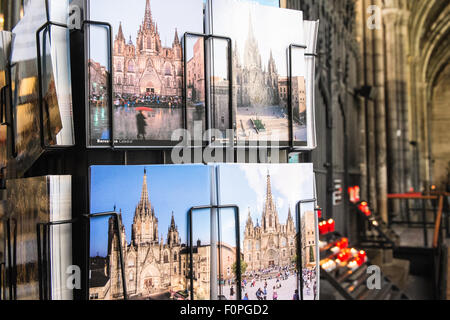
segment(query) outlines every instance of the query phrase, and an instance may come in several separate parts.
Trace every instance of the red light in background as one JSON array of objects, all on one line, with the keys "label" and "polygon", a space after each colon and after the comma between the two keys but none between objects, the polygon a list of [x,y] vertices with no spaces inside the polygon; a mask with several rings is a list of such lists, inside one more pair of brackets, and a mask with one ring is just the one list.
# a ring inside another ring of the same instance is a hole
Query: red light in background
[{"label": "red light in background", "polygon": [[320,222],[319,225],[319,234],[322,235],[327,233],[327,226],[326,222],[322,221],[324,222]]},{"label": "red light in background", "polygon": [[333,219],[329,219],[327,222],[327,228],[328,232],[334,232],[335,230],[335,221]]},{"label": "red light in background", "polygon": [[350,202],[355,203],[359,202],[360,200],[360,187],[358,186],[352,186],[354,187],[349,187],[348,190],[350,201]]},{"label": "red light in background", "polygon": [[363,203],[362,201],[358,207],[359,210],[367,216],[371,216],[372,214],[372,213],[369,207],[367,202],[363,201]]},{"label": "red light in background", "polygon": [[342,238],[341,240],[336,243],[336,247],[337,247],[342,250],[343,249],[344,249],[348,247],[348,239],[346,238]]},{"label": "red light in background", "polygon": [[319,219],[323,218],[322,217],[322,209],[320,207],[316,207],[316,209],[315,209],[317,213]]},{"label": "red light in background", "polygon": [[362,250],[360,252],[359,250],[358,257],[363,261],[365,261],[366,257],[366,252]]}]

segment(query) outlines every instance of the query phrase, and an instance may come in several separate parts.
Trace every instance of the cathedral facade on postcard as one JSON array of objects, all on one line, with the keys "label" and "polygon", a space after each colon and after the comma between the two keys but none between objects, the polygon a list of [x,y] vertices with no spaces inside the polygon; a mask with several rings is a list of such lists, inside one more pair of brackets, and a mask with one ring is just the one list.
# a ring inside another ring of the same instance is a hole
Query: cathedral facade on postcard
[{"label": "cathedral facade on postcard", "polygon": [[120,25],[118,32],[114,39],[113,52],[114,69],[113,86],[115,94],[124,95],[135,95],[154,94],[162,96],[182,96],[183,80],[183,62],[182,45],[177,30],[174,31],[174,39],[171,47],[167,47],[163,46],[161,41],[157,23],[154,21],[149,0],[147,0],[146,5],[144,19],[138,31],[135,45],[130,37],[128,42],[123,33],[122,25]]},{"label": "cathedral facade on postcard", "polygon": [[[270,106],[279,104],[279,93],[278,88],[279,76],[276,64],[271,51],[268,62],[263,64],[258,43],[254,31],[251,13],[249,13],[249,22],[247,38],[245,42],[244,48],[238,48],[237,43],[234,43],[232,59],[233,71],[233,103],[238,107],[261,106]],[[243,50],[243,60],[240,56],[240,50]]]},{"label": "cathedral facade on postcard", "polygon": [[[189,248],[182,242],[173,213],[166,235],[159,237],[159,222],[148,193],[147,172],[144,171],[142,190],[140,199],[135,209],[133,221],[131,228],[131,241],[128,243],[124,226],[122,222],[122,211],[120,214],[119,229],[118,233],[113,217],[109,219],[108,241],[108,253],[106,257],[91,257],[90,298],[94,300],[106,300],[123,299],[123,286],[118,235],[120,231],[121,247],[125,273],[128,299],[145,299],[152,297],[159,299],[168,298],[170,292],[184,291],[188,288],[190,263]],[[210,244],[202,244],[199,239],[193,246],[193,260],[192,271],[195,276],[194,287],[196,298],[207,299],[209,295],[210,279]],[[233,277],[232,265],[236,260],[236,249],[224,243],[221,244],[222,252],[229,262],[222,265],[222,269],[218,270],[225,280]]]},{"label": "cathedral facade on postcard", "polygon": [[[142,191],[140,200],[135,210],[132,227],[131,242],[127,244],[125,228],[120,220],[119,227],[121,237],[127,289],[129,297],[144,297],[159,293],[184,289],[186,284],[185,272],[186,264],[182,267],[181,241],[173,214],[166,238],[159,239],[158,226],[158,219],[149,198],[146,172],[144,172]],[[118,241],[116,229],[111,218],[109,225],[108,258],[111,298],[120,298],[122,294],[122,284]]]},{"label": "cathedral facade on postcard", "polygon": [[287,220],[285,224],[280,224],[278,212],[272,193],[270,176],[268,173],[267,178],[267,189],[261,224],[260,225],[258,220],[255,227],[249,210],[248,217],[245,228],[243,248],[244,260],[247,264],[247,271],[250,272],[270,268],[289,266],[295,263],[296,249],[296,229],[293,217],[290,210],[289,211]]}]

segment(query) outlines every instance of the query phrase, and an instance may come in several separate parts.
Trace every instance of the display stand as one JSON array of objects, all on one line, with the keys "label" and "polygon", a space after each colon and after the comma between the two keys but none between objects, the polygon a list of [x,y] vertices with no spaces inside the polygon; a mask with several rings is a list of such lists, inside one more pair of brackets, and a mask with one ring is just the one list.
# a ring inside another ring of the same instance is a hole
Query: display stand
[{"label": "display stand", "polygon": [[[80,216],[82,217],[69,220],[44,223],[39,223],[36,225],[37,243],[38,244],[37,248],[39,280],[39,294],[40,300],[52,300],[51,289],[51,271],[48,265],[50,246],[49,238],[51,226],[73,225],[80,222],[89,229],[91,219],[105,217],[112,217],[114,220],[115,228],[115,232],[118,240],[119,256],[121,271],[123,294],[124,300],[128,299],[126,283],[125,266],[123,256],[122,240],[120,230],[120,215],[115,212],[106,212],[102,213],[98,213]],[[89,273],[89,266],[87,263],[85,272]],[[43,230],[43,238],[41,242],[41,230]],[[90,239],[85,239],[88,244]]]},{"label": "display stand", "polygon": [[289,148],[291,151],[295,150],[294,135],[294,128],[293,124],[294,120],[293,107],[292,103],[293,99],[293,91],[292,93],[293,84],[292,86],[293,81],[292,80],[293,76],[292,63],[292,52],[294,48],[306,50],[308,46],[296,44],[290,44],[288,50],[289,73],[288,74],[288,101],[289,123],[290,133],[289,140]]},{"label": "display stand", "polygon": [[[9,123],[6,118],[7,108],[7,90],[9,89],[9,85],[6,85],[0,89],[0,126],[9,126]],[[6,168],[6,165],[0,168],[0,172],[2,179],[2,189],[5,189],[5,171],[7,167]],[[6,152],[7,154],[7,150],[5,150]]]},{"label": "display stand", "polygon": [[[17,234],[17,224],[16,220],[12,218],[8,218],[6,221],[7,243],[7,249],[8,253],[6,258],[7,260],[6,266],[7,264],[7,273],[9,292],[9,300],[16,300],[17,296],[17,281],[16,277],[17,271],[16,256]],[[14,224],[13,239],[13,245],[11,238],[11,222],[15,223]]]},{"label": "display stand", "polygon": [[[12,101],[11,86],[12,85],[8,84],[1,88],[0,95],[0,126],[7,126],[7,137],[10,136],[11,158],[17,158],[17,153],[15,141],[15,128],[14,113],[12,107]],[[8,62],[6,70],[8,82],[11,78],[11,66]],[[4,175],[2,171],[3,180],[6,180]],[[7,116],[8,112],[9,108],[9,122]],[[8,136],[8,129],[11,132]],[[8,99],[8,94],[9,96],[9,102]],[[3,170],[7,168],[2,168]]]},{"label": "display stand", "polygon": [[[61,149],[63,150],[73,146],[60,146],[50,145],[46,143],[45,134],[45,129],[50,135],[51,128],[44,128],[44,111],[49,120],[49,113],[48,104],[43,103],[43,95],[42,72],[42,64],[41,45],[40,36],[42,32],[49,33],[51,26],[54,26],[62,28],[68,29],[67,25],[55,22],[48,21],[38,29],[36,33],[37,61],[38,78],[39,98],[39,119],[40,137],[41,147],[44,152],[51,150]],[[49,19],[48,14],[48,7],[47,9],[47,19]],[[45,54],[45,46],[44,44],[44,56]],[[50,141],[53,137],[49,137]],[[48,6],[48,2],[46,2],[47,6]],[[45,39],[44,42],[45,45]]]},{"label": "display stand", "polygon": [[[128,298],[124,265],[119,228],[119,216],[116,212],[90,215],[83,214],[90,211],[90,185],[89,168],[93,165],[110,165],[167,164],[166,154],[167,148],[141,148],[116,146],[114,135],[113,74],[113,62],[112,51],[113,45],[112,26],[106,22],[83,20],[80,30],[70,30],[70,44],[72,93],[74,136],[74,145],[50,145],[46,142],[44,118],[49,115],[49,110],[43,101],[42,91],[43,85],[43,70],[41,50],[41,32],[49,32],[50,27],[69,28],[64,24],[50,21],[48,3],[46,3],[47,22],[36,31],[39,96],[39,127],[40,143],[44,152],[28,171],[24,174],[24,178],[51,175],[70,175],[72,179],[72,220],[40,224],[36,225],[36,236],[38,243],[39,295],[42,300],[51,299],[51,280],[49,266],[49,235],[52,227],[64,225],[72,225],[73,264],[81,267],[81,290],[74,290],[74,300],[89,300],[89,228],[85,228],[90,219],[102,216],[110,216],[114,218],[118,234],[124,299]],[[107,82],[108,87],[109,145],[103,148],[91,147],[88,142],[88,119],[86,99],[87,86],[85,64],[86,60],[85,41],[86,30],[89,25],[107,28],[108,69]],[[9,141],[12,159],[17,158],[15,111],[12,104],[11,84],[0,89],[0,119],[1,125],[7,126],[10,137]],[[11,233],[11,222],[9,219],[7,226],[8,231],[7,279],[9,290],[9,299],[14,300],[17,296],[16,269],[16,252],[17,228]],[[229,88],[229,99],[228,103],[230,128],[235,130],[233,103],[232,39],[217,35],[192,33],[186,32],[184,36],[185,45],[188,37],[200,37],[206,40],[222,40],[227,42]],[[292,93],[289,89],[289,147],[279,147],[280,151],[294,152]],[[239,208],[235,205],[217,206],[194,207],[189,210],[189,218],[192,226],[192,213],[204,209],[234,209],[238,227],[239,225]],[[187,46],[184,45],[184,125],[187,130],[187,81],[186,72]],[[208,92],[210,88],[210,80],[205,82],[206,129],[210,129],[211,125],[208,107],[210,103]],[[241,300],[241,279],[240,268],[237,268],[237,295]],[[190,268],[192,273],[192,232],[190,232],[189,242],[191,255]],[[290,66],[292,64],[292,49],[298,45],[291,45],[289,49]],[[15,172],[7,172],[9,178],[19,178]],[[303,299],[303,279],[300,275],[300,291]],[[238,229],[235,236],[239,247],[241,241]],[[301,202],[297,206],[297,215],[300,223],[300,210]],[[242,261],[238,249],[236,259],[238,264]],[[292,82],[292,69],[288,80],[290,87]],[[193,298],[193,280],[191,276],[191,295]],[[298,255],[298,265],[302,264],[301,255]],[[11,80],[11,69],[10,65],[7,71]],[[301,228],[299,228],[299,238],[301,242]],[[205,53],[205,76],[207,66]],[[236,142],[234,138],[233,148],[236,149]]]},{"label": "display stand", "polygon": [[[296,206],[297,229],[297,270],[303,270],[303,264],[301,251],[302,249],[302,231],[301,227],[302,223],[301,215],[301,206],[304,204],[311,203],[316,204],[316,199],[311,199],[309,200],[303,200],[298,202]],[[303,299],[304,292],[303,294],[304,284],[303,274],[304,273],[300,272],[299,280],[300,284],[300,289],[299,287],[300,295],[300,300],[304,300]],[[321,277],[317,277],[318,279]]]},{"label": "display stand", "polygon": [[[218,220],[219,222],[218,227],[220,230],[220,209],[233,209],[235,214],[235,234],[237,246],[236,251],[236,265],[240,266],[241,261],[240,248],[240,226],[239,213],[240,211],[238,205],[208,205],[206,206],[199,206],[193,207],[188,211],[189,233],[189,249],[190,257],[189,264],[190,292],[190,296],[193,301],[194,299],[194,280],[193,249],[193,234],[192,230],[193,220],[193,214],[195,211],[199,211],[208,209],[212,210],[214,209],[218,210]],[[242,294],[241,269],[237,266],[236,271],[237,300],[242,300]],[[220,247],[220,234],[219,236],[218,242]],[[219,257],[219,264],[221,263]]]},{"label": "display stand", "polygon": [[[219,222],[220,220],[220,209],[233,209],[235,214],[235,225],[237,226],[235,235],[237,244],[236,255],[236,264],[240,265],[241,260],[240,253],[240,219],[239,221],[240,211],[238,205],[209,205],[207,206],[199,206],[193,207],[188,211],[189,231],[189,246],[190,260],[189,264],[190,284],[190,290],[189,290],[191,298],[194,297],[193,254],[194,256],[193,233],[192,229],[193,223],[193,213],[197,211],[206,210],[211,210],[215,209],[218,210]],[[301,205],[309,203],[316,203],[316,199],[307,200],[299,201],[296,206],[296,214],[298,223],[297,234],[297,270],[302,270],[302,254],[300,254],[302,246],[301,215]],[[240,268],[236,268],[236,275],[237,299],[241,301],[242,295],[242,277]],[[301,271],[299,276],[300,290],[300,300],[303,300],[303,277]],[[218,243],[221,243],[220,239],[218,239]],[[218,227],[220,228],[220,222]]]},{"label": "display stand", "polygon": [[2,261],[0,264],[0,301],[3,301],[5,297],[4,296],[4,283],[5,279],[4,275],[6,270],[4,261],[3,263]]},{"label": "display stand", "polygon": [[[204,66],[205,88],[205,129],[210,130],[211,129],[209,109],[209,91],[211,87],[209,73],[209,58],[206,43],[209,40],[222,40],[227,42],[227,57],[228,61],[227,63],[228,67],[227,69],[229,82],[228,86],[229,94],[228,104],[229,112],[229,122],[230,126],[229,129],[234,131],[236,127],[233,114],[233,88],[232,53],[232,39],[228,37],[209,34],[186,32],[183,37],[184,41],[184,75],[183,79],[184,85],[183,84],[184,100],[184,125],[186,130],[188,130],[188,120],[187,116],[188,112],[187,93],[187,73],[188,75],[187,66],[187,41],[188,37],[193,37],[202,38],[204,42]],[[208,143],[214,142],[210,140]]]}]

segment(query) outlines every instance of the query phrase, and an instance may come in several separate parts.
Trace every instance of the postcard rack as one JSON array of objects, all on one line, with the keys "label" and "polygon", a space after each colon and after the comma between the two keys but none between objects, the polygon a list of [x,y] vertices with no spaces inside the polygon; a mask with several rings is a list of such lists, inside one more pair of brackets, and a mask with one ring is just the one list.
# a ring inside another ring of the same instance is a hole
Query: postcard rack
[{"label": "postcard rack", "polygon": [[[49,21],[48,8],[48,1],[46,1],[47,9],[47,22],[38,29],[36,33],[37,60],[38,79],[39,96],[39,117],[40,139],[41,147],[44,151],[60,149],[63,150],[72,146],[52,146],[46,143],[45,134],[45,129],[47,129],[50,135],[50,127],[44,129],[44,111],[49,120],[49,111],[48,104],[43,102],[43,86],[42,71],[43,65],[41,51],[41,41],[40,37],[42,32],[45,31],[44,35],[49,33],[52,26],[68,29],[67,25],[51,21]],[[44,56],[46,51],[45,40],[45,35],[44,38]],[[45,69],[45,63],[44,66]]]},{"label": "postcard rack", "polygon": [[[315,205],[317,201],[316,199],[312,199],[306,200],[299,201],[296,205],[297,232],[297,238],[296,236],[297,244],[297,270],[303,270],[302,252],[301,252],[303,248],[302,243],[302,215],[301,213],[302,205],[310,203],[314,203],[314,208],[315,210]],[[300,272],[299,281],[300,300],[304,300],[304,280],[302,272]],[[319,270],[315,270],[320,273],[320,268]],[[320,278],[319,275],[318,273],[318,278]]]},{"label": "postcard rack", "polygon": [[[72,225],[80,223],[89,229],[91,219],[106,217],[111,217],[114,221],[114,232],[117,238],[119,253],[119,260],[121,271],[122,285],[123,299],[127,300],[128,298],[125,273],[125,266],[124,261],[121,235],[120,230],[120,226],[121,216],[116,212],[105,212],[101,213],[98,213],[86,215],[69,220],[46,223],[39,223],[36,225],[37,247],[38,267],[39,289],[39,296],[40,300],[52,300],[51,291],[52,284],[51,281],[51,271],[49,267],[50,238],[51,228],[53,227],[65,225]],[[89,265],[87,262],[83,271],[87,274],[89,274]],[[90,240],[86,238],[86,243],[90,243]]]},{"label": "postcard rack", "polygon": [[[87,278],[89,273],[88,252],[86,247],[89,243],[89,222],[91,218],[110,216],[114,220],[120,248],[122,243],[119,228],[120,215],[114,212],[86,215],[89,210],[89,167],[93,165],[142,164],[166,164],[165,153],[168,148],[118,146],[114,134],[113,71],[113,32],[111,24],[106,22],[85,20],[81,22],[81,28],[72,30],[65,24],[51,21],[46,0],[47,22],[36,31],[39,101],[39,137],[41,148],[44,152],[28,172],[23,176],[64,175],[72,175],[72,220],[36,224],[36,231],[38,262],[39,296],[42,301],[52,299],[52,283],[49,257],[50,251],[50,236],[52,228],[64,225],[73,225],[73,261],[81,261],[82,275],[82,290],[76,290],[74,300],[89,300],[89,282]],[[49,115],[49,107],[44,101],[43,95],[45,67],[42,54],[46,49],[46,42],[42,42],[42,37],[49,33],[52,27],[70,29],[70,60],[73,107],[74,135],[74,145],[52,145],[48,143],[48,129],[45,122]],[[108,56],[107,67],[109,71],[106,76],[108,100],[105,110],[108,116],[109,142],[103,147],[90,147],[88,143],[87,112],[88,108],[86,102],[88,86],[86,74],[84,45],[88,26],[104,27],[107,31],[106,50]],[[16,138],[17,132],[11,82],[11,70],[15,65],[9,65],[7,69],[7,85],[0,90],[0,121],[2,126],[6,126],[8,130],[8,146],[13,162],[17,157]],[[230,129],[236,130],[233,102],[234,96],[232,58],[232,38],[217,35],[185,32],[184,37],[185,45],[189,37],[203,38],[205,42],[209,40],[226,41],[228,58],[228,105]],[[14,221],[8,219],[8,253],[6,259],[6,281],[9,291],[9,299],[13,300],[17,298],[16,267],[16,245],[17,229]],[[288,115],[290,132],[288,145],[277,148],[281,151],[296,152],[293,130],[292,81],[292,49],[307,47],[293,44],[289,48],[289,56],[290,70],[288,75],[289,97]],[[188,109],[187,94],[188,86],[186,74],[187,60],[187,45],[184,49],[183,107],[184,129],[188,129],[187,113]],[[205,82],[205,118],[206,129],[211,129],[210,112],[211,96],[207,94],[211,88],[211,79]],[[189,212],[191,222],[193,213],[202,209],[234,209],[238,227],[239,225],[239,208],[235,205],[221,206],[193,207]],[[124,300],[129,298],[126,285],[124,258],[120,249],[120,258],[123,293]],[[297,221],[301,225],[301,208],[307,201],[297,203],[296,209]],[[237,268],[238,297],[241,298],[241,279],[240,268]],[[297,231],[298,250],[301,250],[301,226]],[[303,277],[299,276],[300,297],[303,299]],[[192,232],[190,232],[189,242],[191,253],[190,271],[192,269]],[[302,267],[302,255],[298,253],[298,269]],[[8,172],[9,177],[18,179],[15,172]],[[205,45],[205,73],[208,65]],[[235,138],[232,148],[238,148]],[[239,231],[236,240],[240,246]],[[241,258],[238,253],[236,258],[239,263]],[[156,152],[162,150],[162,157]],[[193,288],[191,276],[191,297]],[[310,54],[304,56],[316,56]]]},{"label": "postcard rack", "polygon": [[5,300],[4,293],[4,286],[3,286],[5,279],[4,275],[5,275],[6,270],[6,266],[5,262],[0,262],[0,301]]},{"label": "postcard rack", "polygon": [[[79,143],[75,138],[74,145],[52,145],[48,143],[45,134],[50,132],[49,128],[45,126],[45,116],[49,117],[49,109],[47,104],[43,100],[43,65],[41,49],[43,44],[45,49],[45,41],[42,45],[41,37],[42,33],[49,34],[51,26],[68,29],[68,25],[52,21],[48,21],[36,31],[38,81],[39,93],[39,134],[41,147],[44,152],[53,151],[63,151],[71,148],[75,148]],[[111,150],[130,151],[137,150],[141,151],[150,150],[158,150],[158,147],[136,147],[118,146],[114,138],[113,93],[112,30],[112,26],[106,22],[84,20],[81,25],[81,31],[84,32],[87,26],[99,26],[107,29],[108,66],[109,72],[107,73],[108,117],[109,147],[100,147],[98,148]],[[236,126],[233,106],[232,39],[228,37],[218,35],[187,32],[183,35],[186,44],[189,37],[196,37],[203,38],[205,42],[208,40],[221,40],[227,42],[228,86],[229,95],[228,104],[230,129],[235,133]],[[11,153],[13,159],[17,157],[17,152],[15,143],[16,137],[15,122],[14,115],[15,113],[12,102],[11,84],[2,88],[0,93],[1,107],[0,115],[1,121],[1,125],[8,126],[11,132]],[[292,51],[295,49],[306,49],[306,45],[290,44],[288,51],[288,59],[289,63],[288,78],[288,103],[289,125],[289,139],[287,147],[279,146],[278,150],[286,150],[289,152],[299,151],[299,147],[295,145],[293,130],[293,112],[292,99],[293,101],[292,82],[293,75],[292,68]],[[183,76],[183,115],[184,129],[188,131],[187,108],[188,110],[187,93],[187,77]],[[205,130],[212,129],[210,121],[209,94],[205,94]],[[207,46],[204,45],[204,71],[206,75],[208,70]],[[10,120],[6,121],[7,105],[7,97],[9,93],[10,99]],[[186,75],[187,69],[187,47],[185,44],[184,48],[184,72]],[[211,80],[205,82],[205,93],[209,92],[211,88]],[[233,148],[238,147],[236,138],[233,136]],[[316,54],[305,53],[306,56],[316,57]],[[9,69],[9,75],[11,75],[11,68],[15,67],[11,65]],[[215,137],[210,137],[211,142],[215,141]],[[172,148],[173,147],[162,148],[163,150]],[[208,142],[202,145],[205,147]]]},{"label": "postcard rack", "polygon": [[[3,284],[5,288],[0,288],[3,293],[7,286],[8,290],[9,298],[7,299],[4,293],[2,300],[15,300],[17,296],[17,282],[16,276],[17,272],[16,255],[17,233],[17,224],[14,218],[9,217],[5,219],[6,245],[7,254],[4,258],[3,268],[4,267],[3,273],[5,277],[3,280]],[[12,234],[11,231],[12,227],[11,226],[12,222],[14,225]]]},{"label": "postcard rack", "polygon": [[[194,263],[193,259],[194,255],[194,240],[192,226],[193,228],[193,214],[197,211],[217,209],[218,220],[218,227],[220,230],[220,211],[223,209],[233,209],[235,218],[235,234],[237,246],[236,251],[236,265],[240,265],[241,261],[240,248],[240,210],[238,205],[232,204],[230,205],[209,205],[192,207],[188,212],[188,222],[189,226],[188,231],[189,269],[190,287],[189,291],[190,297],[194,297],[194,277],[193,273],[194,267]],[[301,215],[302,205],[310,203],[316,204],[316,199],[312,199],[308,200],[304,200],[297,202],[296,207],[297,231],[296,239],[297,251],[297,262],[296,260],[297,270],[303,270],[302,253],[301,254],[302,246],[302,240]],[[236,286],[237,300],[242,300],[242,276],[240,268],[236,268]],[[299,272],[298,280],[300,295],[300,300],[304,300],[303,294],[304,283],[303,274]],[[219,231],[218,236],[218,242],[220,247],[221,240]],[[219,264],[221,263],[219,254]]]},{"label": "postcard rack", "polygon": [[[321,278],[327,281],[345,300],[409,300],[409,297],[387,277],[380,272],[379,277],[379,288],[376,284],[376,279],[372,281],[372,277],[376,275],[369,261],[365,255],[365,252],[354,249],[349,249],[348,243],[348,239],[343,238],[337,231],[321,236],[321,242],[325,244],[320,250],[321,266]],[[356,252],[356,260],[352,260],[351,254],[349,253],[350,257],[343,257],[346,255],[345,250],[351,250]],[[369,288],[369,282],[375,285],[373,288]],[[362,259],[356,264],[357,258]]]},{"label": "postcard rack", "polygon": [[[15,145],[15,126],[14,115],[12,107],[12,101],[11,86],[12,85],[8,84],[1,88],[0,93],[0,126],[5,126],[10,130],[11,134],[10,153],[13,158],[17,158],[17,151]],[[11,66],[8,62],[7,67],[7,81],[10,81],[11,77]],[[6,167],[3,167],[2,170],[6,170]],[[8,105],[10,106],[8,109]],[[3,171],[2,174],[3,177]]]},{"label": "postcard rack", "polygon": [[[235,217],[235,234],[237,247],[236,250],[236,265],[239,266],[241,262],[240,247],[240,212],[238,205],[209,205],[207,206],[197,206],[193,207],[188,211],[189,231],[189,248],[188,246],[189,254],[189,264],[190,292],[190,296],[191,298],[195,297],[194,292],[194,263],[193,258],[194,254],[193,235],[193,216],[194,212],[208,209],[212,210],[216,208],[218,217],[218,229],[220,229],[220,213],[221,209],[233,209]],[[242,294],[241,269],[237,267],[236,272],[237,300],[242,300]],[[220,231],[218,234],[218,240],[219,248],[221,244]],[[219,255],[219,265],[221,264],[220,253]]]},{"label": "postcard rack", "polygon": [[288,80],[288,101],[289,123],[290,133],[289,140],[289,147],[291,150],[295,150],[294,133],[294,128],[293,121],[294,123],[293,96],[293,68],[292,55],[293,49],[301,49],[306,50],[307,46],[305,45],[294,44],[290,44],[288,50],[288,59],[289,65]]},{"label": "postcard rack", "polygon": [[[59,150],[65,150],[74,147],[74,145],[50,145],[46,143],[45,138],[44,117],[44,113],[49,117],[48,105],[43,102],[42,89],[43,91],[42,76],[42,69],[41,44],[40,36],[42,32],[49,33],[51,26],[54,26],[62,28],[69,29],[67,25],[49,20],[48,0],[46,1],[47,22],[36,31],[37,58],[39,93],[40,127],[40,135],[41,147],[44,151]],[[108,23],[104,22],[84,20],[81,25],[81,29],[84,30],[86,26],[91,25],[101,26],[105,27],[108,31],[109,62],[109,70],[112,70],[112,57],[111,53],[112,41],[112,26]],[[113,126],[112,92],[112,72],[108,72],[108,91],[110,107],[109,110],[109,117],[111,148],[114,149]],[[45,53],[45,40],[44,42],[44,55]],[[47,128],[49,133],[51,131]]]},{"label": "postcard rack", "polygon": [[202,38],[204,42],[203,48],[204,62],[205,88],[205,129],[208,130],[212,129],[209,116],[210,116],[209,103],[210,98],[209,91],[211,87],[211,77],[206,77],[209,73],[208,60],[208,52],[206,44],[206,41],[211,40],[219,40],[227,42],[227,55],[228,91],[229,93],[228,106],[230,130],[234,132],[236,125],[234,122],[233,109],[233,93],[232,48],[232,39],[228,37],[218,35],[197,33],[189,32],[185,32],[183,36],[184,48],[183,47],[184,53],[183,62],[184,68],[183,87],[184,99],[183,97],[184,107],[184,129],[188,130],[188,104],[187,91],[188,87],[187,78],[188,73],[187,68],[188,61],[187,60],[187,42],[190,37]]}]

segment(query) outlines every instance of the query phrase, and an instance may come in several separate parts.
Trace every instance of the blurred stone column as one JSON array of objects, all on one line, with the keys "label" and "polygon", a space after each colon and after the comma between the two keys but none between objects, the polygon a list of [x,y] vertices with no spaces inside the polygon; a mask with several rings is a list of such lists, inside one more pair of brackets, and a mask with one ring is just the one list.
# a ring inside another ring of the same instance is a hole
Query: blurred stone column
[{"label": "blurred stone column", "polygon": [[[383,28],[376,28],[373,33],[374,35],[374,81],[377,92],[377,96],[375,109],[376,129],[376,153],[377,179],[378,211],[384,222],[388,222],[388,215],[387,194],[388,190],[387,185],[387,158],[386,135],[386,116],[385,91],[384,44]],[[375,0],[374,5],[380,8],[383,8],[383,0]]]},{"label": "blurred stone column", "polygon": [[[367,140],[368,185],[369,201],[372,209],[376,212],[378,212],[377,199],[377,192],[376,183],[377,179],[376,172],[376,151],[375,128],[375,110],[374,101],[366,98]],[[373,45],[373,31],[367,27],[367,22],[369,18],[368,7],[372,4],[370,0],[364,0],[363,10],[364,20],[362,25],[363,33],[363,40],[361,44],[363,47],[363,53],[365,68],[365,85],[368,86],[374,87]]]},{"label": "blurred stone column", "polygon": [[[368,190],[367,171],[367,139],[366,116],[366,107],[364,98],[357,96],[358,106],[358,121],[360,138],[359,143],[359,166],[361,173],[361,179],[360,186],[361,190],[360,195],[362,199],[368,199],[369,194]],[[356,39],[360,46],[360,52],[362,53],[358,61],[358,70],[357,75],[358,87],[360,88],[365,85],[364,69],[364,56],[363,49],[364,33],[363,28],[365,28],[364,11],[364,0],[357,0],[355,4],[355,13],[356,17],[355,22],[356,28]]]},{"label": "blurred stone column", "polygon": [[410,126],[411,120],[411,106],[408,80],[410,72],[410,66],[409,57],[410,53],[409,44],[409,32],[408,25],[410,14],[410,12],[405,9],[407,0],[403,0],[402,8],[399,21],[397,37],[397,72],[399,80],[398,87],[399,100],[400,105],[398,109],[400,118],[399,119],[401,129],[400,150],[400,162],[402,163],[401,182],[401,192],[408,192],[410,188],[414,186],[414,182],[415,180],[413,170],[413,156],[411,149],[410,141],[412,141]]},{"label": "blurred stone column", "polygon": [[[397,8],[393,7],[383,8],[383,18],[385,31],[386,75],[386,105],[387,127],[387,139],[389,174],[388,181],[389,193],[400,193],[400,173],[399,142],[401,133],[398,120],[399,116],[398,111],[398,76],[396,68],[397,63],[401,63],[397,59],[396,44],[397,38],[396,33],[399,15]],[[391,209],[397,215],[400,211],[399,200],[391,201],[392,206]]]}]

